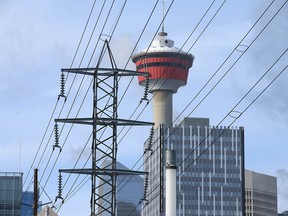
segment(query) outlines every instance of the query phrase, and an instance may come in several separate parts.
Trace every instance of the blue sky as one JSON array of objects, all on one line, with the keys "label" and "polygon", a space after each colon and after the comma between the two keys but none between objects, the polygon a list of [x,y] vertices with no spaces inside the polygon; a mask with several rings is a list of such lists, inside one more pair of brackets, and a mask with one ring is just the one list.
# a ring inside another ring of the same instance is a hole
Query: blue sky
[{"label": "blue sky", "polygon": [[[0,25],[0,63],[1,67],[0,92],[1,105],[0,110],[0,171],[22,171],[26,177],[42,139],[43,143],[32,169],[39,163],[40,184],[53,201],[57,193],[57,170],[63,168],[72,168],[79,154],[89,137],[89,128],[81,126],[73,127],[50,177],[48,177],[59,152],[53,152],[49,165],[45,168],[52,151],[53,137],[49,140],[53,128],[51,123],[44,137],[44,134],[59,93],[60,70],[70,66],[91,8],[94,1],[37,1],[33,0],[21,1],[17,0],[13,1],[1,0],[0,5],[1,20]],[[288,112],[287,69],[244,114],[232,126],[245,126],[245,151],[246,168],[252,170],[278,177],[279,211],[287,210],[288,190],[288,165],[287,150]],[[190,70],[187,86],[180,89],[174,97],[174,116],[178,116],[186,106],[239,43],[271,1],[261,0],[227,1],[199,39],[197,38],[223,1],[216,1],[209,12],[183,48],[186,52],[192,46],[191,52],[195,57],[194,65]],[[192,117],[209,117],[211,125],[217,125],[223,118],[287,48],[288,17],[288,5],[285,5],[279,13],[233,67],[221,82],[203,102],[190,114],[196,105],[242,53],[235,51],[208,86],[180,117],[180,119],[188,115]],[[124,67],[130,55],[156,1],[128,1],[111,41],[111,45],[118,68]],[[187,1],[179,0],[173,2],[165,21],[165,28],[170,38],[174,40],[177,47],[181,47],[206,10],[213,1],[204,0]],[[149,133],[149,128],[134,128],[120,141],[118,159],[128,167],[132,167],[141,155],[143,148],[142,144]],[[60,215],[70,215],[89,214],[90,189],[88,183],[80,192],[65,203],[59,211]],[[134,79],[119,107],[119,117],[128,118],[137,106],[143,94],[143,90]],[[286,53],[271,71],[236,109],[241,112],[271,81],[287,64],[288,57]],[[137,46],[137,51],[147,48],[161,22],[161,0],[155,11]],[[275,2],[241,44],[248,46],[285,1],[281,0]],[[95,23],[103,1],[98,0],[74,62],[73,67],[78,67]],[[100,33],[104,20],[112,1],[108,0],[81,65],[87,66]],[[103,33],[110,34],[116,18],[124,1],[116,1]],[[77,77],[60,117],[66,117],[82,77]],[[71,112],[71,117],[75,117],[90,80],[85,79],[84,84]],[[88,117],[92,114],[89,94],[78,117]],[[151,103],[138,119],[152,122]],[[103,43],[100,42],[90,64],[94,66]],[[61,98],[52,119],[57,118],[64,102]],[[89,153],[90,142],[81,158],[79,167],[83,164]],[[120,93],[124,91],[130,79],[123,79],[119,88]],[[32,177],[31,172],[24,187],[32,190],[28,183]],[[82,209],[72,208],[83,199]],[[50,200],[44,193],[40,199],[45,202]],[[72,75],[67,81],[67,91],[72,81]],[[221,125],[228,125],[233,119],[229,118]],[[165,0],[166,11],[172,1]],[[128,69],[136,69],[130,60]],[[70,127],[66,126],[63,131],[66,136]],[[64,135],[60,139],[60,144],[64,142]],[[47,151],[43,151],[47,143]],[[139,109],[134,118],[140,113]],[[140,108],[145,108],[143,103]]]}]

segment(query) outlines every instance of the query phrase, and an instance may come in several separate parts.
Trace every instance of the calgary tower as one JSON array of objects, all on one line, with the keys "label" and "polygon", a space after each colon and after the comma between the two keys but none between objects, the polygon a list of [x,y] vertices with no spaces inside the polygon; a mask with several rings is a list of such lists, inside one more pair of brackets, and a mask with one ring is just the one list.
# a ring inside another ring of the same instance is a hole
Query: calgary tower
[{"label": "calgary tower", "polygon": [[[175,47],[174,45],[174,41],[168,38],[166,32],[164,32],[164,28],[162,28],[162,32],[159,32],[152,42],[150,47],[136,54],[132,57],[132,61],[136,64],[137,72],[149,72],[149,93],[153,93],[153,119],[156,128],[161,124],[163,124],[170,126],[173,122],[172,115],[173,117],[173,94],[176,93],[179,87],[186,85],[187,81],[189,68],[192,67],[194,56]],[[141,86],[145,86],[147,81],[143,76],[139,76],[138,81]]]}]

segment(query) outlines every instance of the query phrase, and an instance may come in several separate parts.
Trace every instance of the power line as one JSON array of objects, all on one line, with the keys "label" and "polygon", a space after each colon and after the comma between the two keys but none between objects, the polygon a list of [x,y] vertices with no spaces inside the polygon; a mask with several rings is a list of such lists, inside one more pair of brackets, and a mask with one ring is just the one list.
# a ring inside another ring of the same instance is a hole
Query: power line
[{"label": "power line", "polygon": [[[38,148],[35,156],[33,160],[27,175],[24,181],[24,185],[25,184],[34,164],[44,141],[44,139],[46,135],[50,124],[55,113],[55,111],[58,105],[59,99],[58,97],[58,99],[53,110],[49,120],[43,136],[41,140],[40,144]],[[87,20],[81,36],[80,40],[78,44],[72,61],[71,66],[71,68],[74,62],[76,57],[76,56],[78,52],[83,39],[85,33],[89,22],[96,2],[96,0],[94,0],[93,4],[91,9]],[[40,157],[40,161],[38,163],[38,167],[41,161],[42,157]],[[48,144],[48,142],[45,147],[45,149],[47,148]],[[44,152],[42,155],[43,156]],[[45,150],[44,151],[45,153]]]},{"label": "power line", "polygon": [[[117,23],[118,22],[121,14],[121,12],[117,19]],[[124,7],[123,5],[122,10],[123,12]],[[115,30],[116,25],[114,28]],[[110,10],[111,12],[111,7]],[[107,22],[107,19],[106,20]],[[95,49],[94,48],[94,50],[95,50]]]},{"label": "power line", "polygon": [[[286,66],[270,83],[249,105],[241,114],[242,115],[257,99],[262,95],[264,91],[266,91],[268,87],[270,87],[271,84],[286,70],[288,66]],[[248,94],[257,84],[267,73],[279,60],[286,52],[288,50],[286,49],[284,53],[278,58],[270,68],[260,79],[252,88],[239,102],[227,115],[225,118],[232,112],[235,108]],[[249,46],[246,47],[249,48],[255,41],[259,36],[266,28],[271,22],[279,12],[284,6],[287,2],[287,0],[279,9],[269,21],[256,37]],[[240,115],[229,125],[230,127],[240,116]],[[191,114],[195,109],[193,109],[193,111],[189,113],[189,117]],[[200,100],[202,101],[197,105],[196,109],[198,107],[198,105],[204,100]],[[268,9],[268,8],[264,11],[266,12]],[[210,90],[208,94],[211,92]],[[220,123],[223,121],[224,121],[223,119]],[[270,3],[269,8],[271,5]],[[263,15],[262,13],[261,18]],[[223,78],[222,76],[221,80]],[[206,98],[206,97],[207,96],[203,97]],[[208,137],[210,135],[209,133]],[[205,140],[207,138],[206,136]],[[195,151],[195,150],[196,149],[192,150]],[[192,154],[191,152],[190,156]],[[259,21],[258,19],[257,22]],[[200,143],[201,144],[203,141]],[[198,157],[195,159],[196,160]],[[246,49],[245,51],[247,51]],[[197,147],[199,147],[198,145]],[[246,35],[245,36],[246,38]],[[171,137],[171,134],[170,135]]]},{"label": "power line", "polygon": [[[84,52],[81,59],[80,64],[81,65],[87,52],[89,46],[91,42],[91,40],[94,34],[95,29],[98,24],[99,19],[101,15],[106,1],[105,1],[102,6],[98,16],[95,24],[94,25],[92,32],[90,36]],[[75,97],[73,101],[70,109],[68,115],[69,117],[69,114],[72,110],[73,105],[75,102],[80,91],[80,89],[84,80],[84,77],[81,82]],[[96,2],[95,0],[91,11],[89,15],[89,19],[87,21],[85,26],[85,30],[86,30],[88,23],[90,19],[91,15],[93,11],[94,6]],[[73,79],[72,83],[69,89],[67,96],[69,95],[76,78],[76,74]],[[65,104],[64,103],[58,116],[58,118],[59,118],[63,110]],[[52,138],[53,130],[47,143],[47,145],[48,145],[50,141],[51,136]],[[70,67],[71,69],[73,64],[73,63],[75,59],[75,57],[74,56],[73,61]],[[84,31],[81,37],[81,42],[82,40],[84,35]],[[79,48],[80,43],[77,48],[77,52]],[[64,127],[64,125],[61,130],[62,131]]]},{"label": "power line", "polygon": [[[87,22],[86,23],[85,29],[86,31],[87,23],[88,23],[91,16],[91,14],[93,10],[95,3],[96,2],[94,2],[92,10],[91,10],[89,18]],[[49,138],[49,141],[48,141],[44,152],[43,151],[43,155],[46,150],[47,148],[47,146],[50,140]],[[46,171],[47,166],[50,160],[52,155],[50,155],[50,158],[46,166],[45,171]],[[51,174],[51,171],[50,174],[45,184],[45,187]],[[59,115],[59,117],[63,109],[64,105],[64,103],[61,110],[61,111]],[[72,87],[72,85],[71,86],[68,93],[68,95]],[[58,160],[59,156],[60,153],[59,153],[57,158],[56,161]],[[44,171],[42,176],[41,178],[42,180],[42,177],[43,177],[45,172]],[[75,101],[75,98],[72,104],[72,107]],[[83,35],[84,33],[83,32],[81,39],[82,41]],[[73,84],[75,80],[75,76],[73,82],[72,84]],[[57,163],[54,163],[53,167],[55,167],[55,164]],[[40,164],[42,157],[39,162],[39,164]],[[50,137],[51,139],[52,134],[52,132]],[[70,110],[70,112],[72,108],[71,106]],[[64,126],[63,126],[61,131],[62,131]],[[54,114],[50,117],[53,118],[51,117],[55,114],[53,113]],[[88,42],[88,44],[87,47],[89,44]],[[85,53],[84,54],[85,56]],[[83,80],[82,81],[83,83]]]},{"label": "power line", "polygon": [[[117,23],[118,23],[120,16],[118,16]],[[122,8],[121,12],[123,11],[125,4]],[[113,31],[114,33],[115,28],[115,26]],[[126,5],[126,0],[125,3]],[[119,14],[121,15],[121,13]]]},{"label": "power line", "polygon": [[[270,82],[245,108],[243,111],[241,111],[239,115],[235,117],[231,123],[210,143],[202,152],[198,154],[198,156],[191,161],[188,166],[187,166],[176,176],[178,177],[186,170],[202,155],[215,143],[217,139],[221,137],[241,116],[252,106],[267,89],[285,72],[288,67],[288,65],[286,65]],[[288,49],[286,49],[281,55],[272,65],[260,78],[249,90],[238,102],[228,113],[217,125],[216,128],[229,116],[231,112],[235,110],[235,109],[248,95],[270,71],[286,53]],[[203,143],[213,132],[212,130],[196,147],[192,150],[178,166],[179,167],[183,164],[185,160],[186,160],[193,154],[196,149],[200,147]],[[160,185],[157,185],[151,192],[150,190],[150,194],[156,190]],[[160,194],[158,193],[152,200],[157,197]],[[164,183],[165,179],[163,179]]]},{"label": "power line", "polygon": [[[220,9],[218,9],[216,13],[217,14],[218,13]],[[221,8],[223,5],[223,4],[219,7]],[[210,4],[210,7],[207,9],[209,10],[211,6]],[[212,19],[214,19],[215,15],[214,15]],[[210,24],[209,22],[208,26]],[[212,4],[213,4],[213,3],[212,2]],[[206,13],[207,13],[207,12],[206,11]],[[201,21],[201,20],[200,19],[200,21]],[[210,22],[211,22],[211,21],[210,20]],[[203,31],[202,32],[203,34]],[[190,36],[191,36],[191,35],[190,34]],[[135,112],[135,111],[134,110],[134,112]],[[131,118],[131,117],[130,116],[130,118]],[[138,119],[138,118],[137,117],[137,119]],[[121,131],[122,131],[122,130],[121,129]],[[127,132],[128,132],[128,131],[127,130]],[[127,133],[126,132],[126,134],[127,134]],[[131,178],[130,177],[130,179],[131,179]]]},{"label": "power line", "polygon": [[[214,2],[212,2],[212,3],[209,7],[204,15],[208,13],[207,12],[211,7]],[[210,23],[211,23],[211,19],[210,22],[209,22],[207,26],[206,24],[206,27],[205,30]],[[218,13],[220,9],[219,8],[216,13],[217,14]],[[223,5],[223,4],[219,7],[221,8]],[[212,19],[214,19],[215,15],[214,15]],[[204,18],[202,17],[203,18],[199,21],[202,22],[200,21]],[[127,131],[125,135],[126,135],[128,131]],[[196,29],[192,30],[195,31],[195,30]],[[198,24],[197,27],[199,24],[198,22]],[[190,35],[189,38],[191,35],[190,33]],[[202,32],[203,34],[203,31]],[[198,36],[198,38],[199,38],[199,37]],[[134,112],[135,112],[135,111],[134,110]],[[137,117],[137,119],[138,119],[138,118]],[[143,158],[143,155],[142,156]]]},{"label": "power line", "polygon": [[[202,17],[199,21],[195,28],[193,29],[191,34],[189,35],[187,39],[181,47],[178,52],[179,53],[185,45],[191,36],[192,34],[196,29],[202,21],[207,14],[208,12],[211,8],[214,3],[214,0],[209,6],[208,8]],[[197,40],[200,38],[203,33],[207,28],[218,13],[223,6],[226,1],[226,0],[220,5],[220,6],[210,20],[204,29],[201,33]],[[165,78],[165,80],[161,86],[160,88],[160,90],[162,86],[163,87],[172,74],[172,72],[169,77]],[[160,79],[164,74],[168,67],[166,67],[166,68],[160,76]],[[137,112],[135,111],[139,108],[139,104],[134,111],[133,113]],[[141,113],[143,113],[144,109],[148,106],[146,106],[142,109]],[[132,78],[129,83],[127,89],[131,84]],[[153,95],[149,102],[156,96],[154,95]],[[154,85],[156,85],[158,81],[159,80],[157,80]],[[121,133],[124,128],[119,132]],[[161,25],[160,25],[157,31],[158,31]],[[152,41],[151,42],[149,46],[151,45]],[[146,53],[148,50],[147,48]],[[185,53],[188,54],[188,53],[189,52]],[[125,91],[124,95],[126,93]],[[175,67],[174,70],[176,69]],[[152,87],[153,89],[153,86]],[[157,95],[157,92],[156,93]]]},{"label": "power line", "polygon": [[[200,36],[199,35],[198,40],[200,37],[210,24],[213,19],[214,19],[216,15],[220,10],[226,1],[224,1],[220,6],[216,12],[210,20],[203,31],[202,32]],[[209,6],[208,8],[196,26],[193,30],[192,32],[194,32],[199,25],[202,21],[205,16],[206,16],[208,12],[211,8],[214,3],[214,0]],[[184,43],[180,50],[179,49],[179,53],[181,49],[182,49],[189,39],[191,37],[192,33],[191,33],[188,38]],[[141,114],[142,114],[144,110],[147,106],[147,104],[142,110],[140,114],[138,115],[137,120],[138,118]],[[137,162],[137,163],[139,162],[142,157],[143,159],[144,154],[142,154],[142,156],[140,158]],[[126,134],[127,134],[131,127],[130,127],[125,134],[122,139],[123,139]],[[150,101],[152,100],[154,96],[150,99]],[[166,82],[168,79],[170,78],[166,78]],[[123,187],[119,188],[122,189],[124,187],[123,185]],[[163,86],[165,83],[162,84],[162,85]],[[137,165],[135,163],[135,165],[133,167]],[[125,184],[126,184],[125,182],[124,186]],[[143,164],[142,165],[143,167]]]},{"label": "power line", "polygon": [[[263,13],[260,17],[240,42],[228,56],[225,60],[216,71],[208,80],[205,84],[196,95],[183,110],[173,123],[169,126],[172,126],[173,124],[178,118],[191,104],[200,94],[212,79],[219,71],[231,56],[243,41],[245,38],[252,30],[258,22],[263,16],[271,5],[272,4],[270,4]],[[256,37],[254,39],[247,48],[244,52],[242,52],[240,56],[232,65],[224,74],[212,88],[189,114],[190,115],[194,112],[197,107],[204,101],[212,91],[221,81],[235,65],[244,54],[249,48],[256,40],[262,33],[271,22],[278,13],[283,7],[285,5],[282,5],[282,6],[277,12],[269,21]]]},{"label": "power line", "polygon": [[[268,25],[274,18],[282,8],[283,7],[285,3],[282,5],[282,6],[272,18],[268,23],[262,30],[258,35],[253,41],[250,45],[251,46],[259,36],[264,30]],[[268,6],[268,7],[257,21],[249,31],[245,36],[246,37],[248,33],[252,30],[253,27],[254,29],[254,27],[259,20],[261,17],[262,19],[263,14],[266,13],[266,12],[271,5]],[[243,38],[239,44],[244,40]],[[236,50],[239,45],[234,49]],[[195,109],[189,114],[190,115]],[[233,51],[234,53],[234,50]],[[222,68],[222,65],[221,66]]]}]

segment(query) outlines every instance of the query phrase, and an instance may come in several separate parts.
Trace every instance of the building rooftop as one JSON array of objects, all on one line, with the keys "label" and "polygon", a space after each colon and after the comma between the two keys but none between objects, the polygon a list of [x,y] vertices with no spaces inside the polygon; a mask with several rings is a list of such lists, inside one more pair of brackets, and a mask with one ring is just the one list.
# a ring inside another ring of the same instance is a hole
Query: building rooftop
[{"label": "building rooftop", "polygon": [[209,118],[199,118],[185,117],[180,123],[179,125],[182,126],[186,127],[189,126],[209,126]]},{"label": "building rooftop", "polygon": [[19,176],[20,177],[24,174],[21,172],[0,172],[0,177],[10,177],[8,176],[12,177]]}]

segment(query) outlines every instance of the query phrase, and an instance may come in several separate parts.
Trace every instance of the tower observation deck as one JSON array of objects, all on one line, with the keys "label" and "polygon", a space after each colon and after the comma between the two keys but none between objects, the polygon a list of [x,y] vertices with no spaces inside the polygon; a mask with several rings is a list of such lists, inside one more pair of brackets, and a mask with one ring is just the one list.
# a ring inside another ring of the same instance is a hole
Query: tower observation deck
[{"label": "tower observation deck", "polygon": [[[172,124],[173,104],[173,94],[176,93],[179,87],[186,85],[188,76],[189,68],[192,67],[194,56],[175,47],[174,45],[174,41],[168,38],[166,32],[160,32],[153,41],[150,47],[136,54],[132,57],[132,61],[136,64],[137,72],[149,72],[149,93],[153,93],[153,118],[156,128],[161,124],[170,125]],[[146,86],[146,79],[143,77],[139,77],[138,81],[141,86]]]}]

